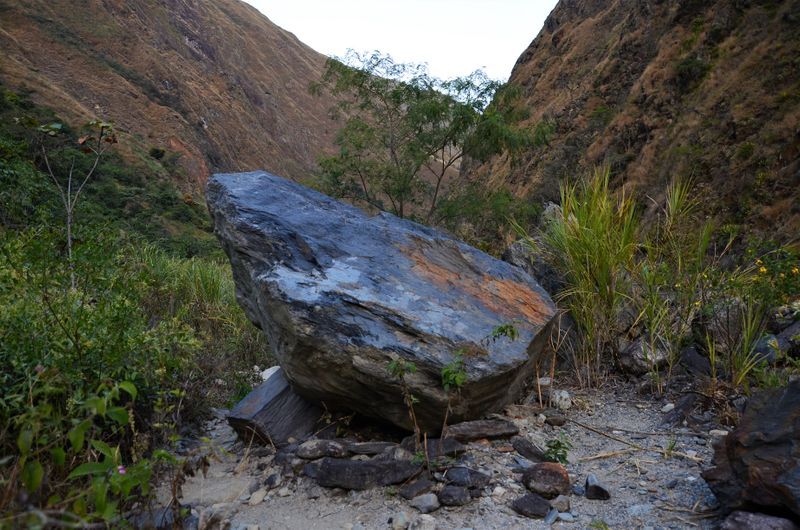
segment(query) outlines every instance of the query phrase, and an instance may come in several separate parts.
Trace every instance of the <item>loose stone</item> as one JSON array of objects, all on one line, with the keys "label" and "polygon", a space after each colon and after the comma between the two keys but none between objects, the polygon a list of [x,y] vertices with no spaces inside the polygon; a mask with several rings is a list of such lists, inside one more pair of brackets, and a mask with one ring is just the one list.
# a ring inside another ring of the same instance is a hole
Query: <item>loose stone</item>
[{"label": "loose stone", "polygon": [[470,502],[471,497],[467,489],[459,486],[446,486],[438,493],[438,498],[441,504],[447,506],[462,506]]},{"label": "loose stone", "polygon": [[[585,495],[587,499],[598,500],[608,500],[610,497],[610,493],[594,474],[588,474],[585,485]],[[646,494],[645,490],[644,494]]]},{"label": "loose stone", "polygon": [[524,472],[521,480],[524,485],[531,491],[539,494],[546,498],[554,498],[560,495],[569,493],[570,487],[570,482],[568,473],[564,466],[557,463],[547,462],[535,465]]},{"label": "loose stone", "polygon": [[424,514],[430,513],[440,508],[440,502],[436,495],[432,493],[428,493],[416,497],[411,500],[409,504]]},{"label": "loose stone", "polygon": [[551,506],[548,501],[541,496],[535,493],[530,493],[515,500],[511,505],[512,509],[521,515],[532,518],[544,518],[551,512]]}]

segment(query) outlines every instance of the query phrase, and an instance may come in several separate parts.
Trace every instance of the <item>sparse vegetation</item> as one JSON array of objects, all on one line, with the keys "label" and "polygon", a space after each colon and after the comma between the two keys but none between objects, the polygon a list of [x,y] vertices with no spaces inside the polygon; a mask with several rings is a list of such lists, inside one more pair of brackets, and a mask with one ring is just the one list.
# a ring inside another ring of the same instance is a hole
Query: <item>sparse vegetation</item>
[{"label": "sparse vegetation", "polygon": [[[624,195],[615,196],[608,188],[608,169],[600,169],[583,184],[562,186],[562,210],[544,229],[544,241],[552,262],[565,276],[567,286],[558,296],[579,326],[579,344],[572,352],[577,378],[584,384],[591,384],[614,363],[621,350],[620,338],[641,338],[646,362],[650,363],[651,379],[657,391],[663,390],[662,365],[655,352],[664,351],[668,378],[682,348],[695,341],[699,349],[708,355],[712,369],[711,380],[715,388],[720,362],[728,384],[734,387],[747,388],[753,376],[763,372],[764,355],[756,353],[756,345],[763,336],[768,308],[788,303],[800,294],[798,256],[787,249],[771,250],[753,249],[737,262],[730,254],[735,239],[719,239],[712,224],[697,217],[698,205],[690,182],[673,181],[655,218],[643,226],[633,205]],[[729,261],[722,266],[723,256]]]},{"label": "sparse vegetation", "polygon": [[545,446],[546,448],[544,456],[547,461],[560,463],[564,465],[568,464],[568,452],[572,449],[572,445],[569,441],[564,433],[560,432],[557,438],[550,439],[546,441]]}]

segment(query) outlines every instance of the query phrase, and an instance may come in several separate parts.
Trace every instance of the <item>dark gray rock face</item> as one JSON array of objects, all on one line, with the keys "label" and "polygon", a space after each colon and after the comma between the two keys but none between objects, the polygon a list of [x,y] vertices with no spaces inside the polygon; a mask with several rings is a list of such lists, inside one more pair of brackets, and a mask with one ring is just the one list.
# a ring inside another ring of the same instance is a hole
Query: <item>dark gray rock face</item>
[{"label": "dark gray rock face", "polygon": [[739,509],[753,509],[800,519],[800,381],[794,381],[784,388],[763,391],[751,397],[737,428],[728,435],[720,438],[714,445],[714,468],[705,471],[702,475],[726,512]]},{"label": "dark gray rock face", "polygon": [[503,438],[507,438],[518,434],[519,430],[512,422],[505,420],[477,420],[460,423],[448,426],[447,435],[461,442],[465,442],[472,441],[484,438],[488,439]]},{"label": "dark gray rock face", "polygon": [[471,501],[471,496],[466,488],[457,486],[447,485],[439,492],[438,497],[440,503],[445,506],[462,506],[467,504]]},{"label": "dark gray rock face", "polygon": [[546,459],[544,450],[534,444],[524,436],[516,436],[511,439],[512,446],[517,452],[525,458],[533,462],[544,462]]},{"label": "dark gray rock face", "polygon": [[734,511],[721,523],[720,530],[751,530],[755,529],[762,530],[798,530],[798,526],[790,520],[765,514],[740,511]]},{"label": "dark gray rock face", "polygon": [[326,457],[316,463],[317,467],[310,476],[314,478],[320,486],[332,488],[337,487],[350,490],[363,490],[379,486],[386,486],[403,482],[418,474],[422,470],[421,466],[410,461],[391,458],[377,458],[366,461],[332,458]]},{"label": "dark gray rock face", "polygon": [[527,517],[534,518],[543,518],[548,515],[551,510],[551,505],[545,498],[535,493],[529,493],[515,500],[511,505],[512,509],[518,513]]},{"label": "dark gray rock face", "polygon": [[312,433],[322,413],[321,409],[296,394],[289,385],[281,369],[276,367],[263,383],[257,387],[236,405],[227,417],[229,423],[246,442],[255,437],[255,440],[266,445],[286,446],[290,439],[304,439]]},{"label": "dark gray rock face", "polygon": [[[250,318],[267,334],[271,347],[293,388],[304,397],[332,408],[345,408],[411,428],[400,385],[387,371],[388,362],[399,358],[414,363],[418,369],[405,380],[418,402],[414,408],[421,426],[427,430],[440,429],[448,398],[441,385],[441,368],[452,362],[457,351],[463,352],[467,381],[452,403],[451,422],[479,418],[518,398],[546,342],[555,308],[548,294],[526,273],[435,230],[385,214],[373,216],[302,186],[264,172],[214,175],[208,182],[207,197],[216,232],[232,264],[238,299]],[[513,323],[519,331],[519,339],[486,339],[497,325]]]}]

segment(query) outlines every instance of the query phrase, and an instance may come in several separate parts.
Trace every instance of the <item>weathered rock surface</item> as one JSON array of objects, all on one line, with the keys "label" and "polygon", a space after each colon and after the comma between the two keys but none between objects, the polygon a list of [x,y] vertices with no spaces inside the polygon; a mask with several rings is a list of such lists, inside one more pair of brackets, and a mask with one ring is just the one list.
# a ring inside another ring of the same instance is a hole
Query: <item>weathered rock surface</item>
[{"label": "weathered rock surface", "polygon": [[391,448],[398,445],[392,442],[376,441],[371,441],[369,442],[360,442],[352,443],[347,447],[352,453],[360,455],[378,455]]},{"label": "weathered rock surface", "polygon": [[391,458],[378,458],[366,461],[332,458],[326,457],[316,463],[317,464],[313,478],[323,487],[338,487],[350,490],[363,490],[379,486],[384,486],[401,483],[419,473],[421,466],[408,460],[403,460]]},{"label": "weathered rock surface", "polygon": [[468,504],[471,499],[471,495],[467,489],[459,486],[447,485],[438,493],[438,498],[441,504],[445,506],[462,506]]},{"label": "weathered rock surface", "polygon": [[[391,376],[386,365],[398,358],[414,363],[418,369],[404,379],[417,400],[415,413],[423,429],[440,429],[449,398],[441,386],[441,368],[454,360],[455,351],[462,350],[467,380],[452,402],[451,422],[482,417],[519,397],[546,342],[555,307],[547,293],[523,270],[491,257],[443,233],[387,214],[373,216],[295,183],[264,172],[214,175],[208,182],[207,197],[216,232],[232,264],[238,299],[248,315],[267,335],[275,355],[296,392],[311,400],[324,403],[330,408],[346,408],[408,428],[410,424],[399,381]],[[512,322],[519,330],[519,339],[486,340],[496,326]]]},{"label": "weathered rock surface", "polygon": [[721,523],[720,530],[798,530],[798,526],[790,520],[765,514],[739,511],[734,511]]},{"label": "weathered rock surface", "polygon": [[601,483],[599,479],[593,474],[589,474],[586,479],[585,486],[585,495],[587,499],[598,500],[606,500],[610,499],[610,493],[605,485]]},{"label": "weathered rock surface", "polygon": [[409,500],[429,492],[433,489],[434,483],[427,478],[423,477],[401,487],[398,494],[405,499]]},{"label": "weathered rock surface", "polygon": [[487,486],[492,478],[489,475],[463,466],[457,466],[447,470],[444,476],[446,484],[463,487],[472,490],[479,490]]},{"label": "weathered rock surface", "polygon": [[[466,452],[466,447],[452,437],[442,438],[431,438],[427,439],[427,443],[421,448],[426,454],[427,461],[432,461],[447,457],[456,457]],[[414,438],[415,437],[411,436],[403,440],[401,446],[405,449],[412,452],[416,450]]]},{"label": "weathered rock surface", "polygon": [[424,514],[430,513],[436,510],[440,507],[440,503],[436,495],[432,493],[428,493],[416,497],[410,501],[410,505]]},{"label": "weathered rock surface", "polygon": [[317,439],[313,439],[305,442],[300,445],[297,450],[296,455],[301,458],[309,460],[313,460],[327,456],[332,457],[343,458],[349,454],[348,447],[343,443],[333,440]]},{"label": "weathered rock surface", "polygon": [[784,388],[764,391],[752,397],[737,428],[726,436],[719,438],[714,445],[715,452],[714,459],[716,467],[706,471],[703,475],[725,511],[729,511],[741,508],[757,508],[775,515],[784,513],[795,518],[800,517],[800,381],[794,381]]},{"label": "weathered rock surface", "polygon": [[261,443],[272,444],[281,447],[289,443],[290,439],[302,439],[311,434],[322,413],[321,409],[296,394],[289,385],[281,369],[277,368],[268,375],[264,382],[251,392],[235,406],[228,416],[228,422],[245,441],[254,438]]},{"label": "weathered rock surface", "polygon": [[546,498],[554,498],[560,495],[568,495],[570,491],[570,482],[568,473],[564,466],[560,464],[551,462],[545,462],[533,466],[524,472],[521,479],[523,483],[529,490]]},{"label": "weathered rock surface", "polygon": [[513,448],[521,455],[532,462],[542,462],[546,460],[544,450],[534,444],[527,438],[523,436],[516,436],[511,440]]},{"label": "weathered rock surface", "polygon": [[486,438],[486,439],[505,438],[511,437],[519,433],[518,427],[513,423],[507,420],[491,419],[489,420],[476,420],[464,422],[448,426],[447,431],[448,436],[454,438],[460,442],[466,442]]},{"label": "weathered rock surface", "polygon": [[551,509],[551,506],[549,502],[541,496],[535,493],[529,493],[515,500],[510,506],[518,513],[527,517],[534,518],[542,518],[548,515]]},{"label": "weathered rock surface", "polygon": [[668,353],[657,345],[651,345],[646,339],[639,337],[629,344],[618,356],[618,361],[621,369],[628,373],[639,375],[647,373],[655,368],[661,368],[667,363]]}]

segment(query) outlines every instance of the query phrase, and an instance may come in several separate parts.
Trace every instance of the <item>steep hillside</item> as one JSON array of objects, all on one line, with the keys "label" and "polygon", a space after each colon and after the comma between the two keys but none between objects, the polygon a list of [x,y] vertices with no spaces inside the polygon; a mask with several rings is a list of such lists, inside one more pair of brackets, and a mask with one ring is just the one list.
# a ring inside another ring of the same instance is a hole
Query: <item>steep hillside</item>
[{"label": "steep hillside", "polygon": [[578,177],[597,163],[611,164],[616,184],[634,189],[644,208],[653,208],[648,196],[658,199],[667,181],[676,176],[694,178],[709,213],[729,222],[776,232],[785,239],[795,238],[800,230],[800,2],[760,0],[714,1],[686,0],[561,0],[548,18],[544,28],[517,61],[509,82],[522,91],[522,104],[532,112],[529,123],[550,136],[549,145],[532,149],[515,161],[500,157],[476,170],[476,174],[513,185],[517,192],[554,199],[561,179]]},{"label": "steep hillside", "polygon": [[333,129],[326,113],[329,103],[308,93],[308,84],[319,77],[326,59],[240,0],[191,1],[187,0],[91,0],[77,3],[70,0],[0,0],[0,82],[15,90],[29,92],[35,102],[54,108],[62,117],[79,122],[91,117],[113,120],[125,137],[120,146],[131,154],[148,152],[153,147],[166,150],[183,167],[187,180],[182,187],[198,189],[212,170],[242,170],[262,168],[293,178],[305,177],[325,148],[331,145]]}]

